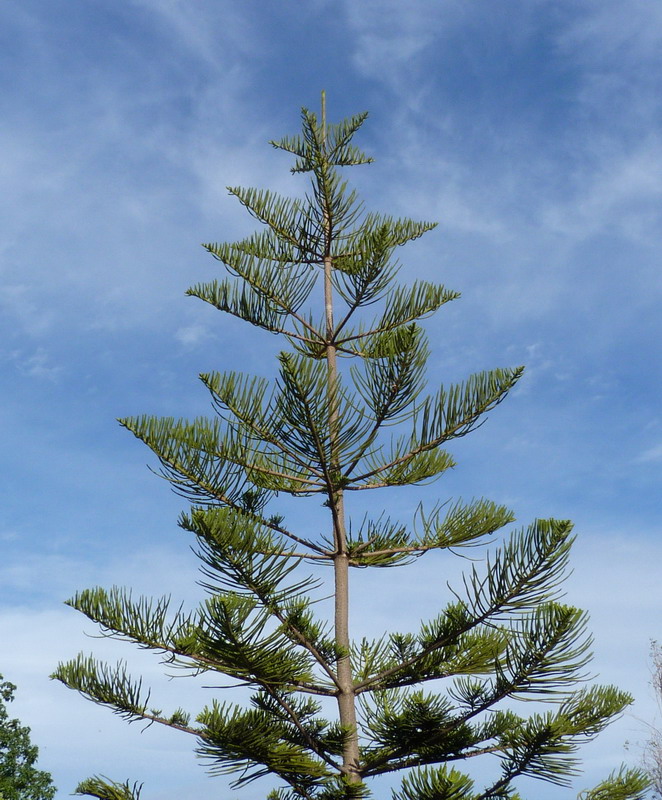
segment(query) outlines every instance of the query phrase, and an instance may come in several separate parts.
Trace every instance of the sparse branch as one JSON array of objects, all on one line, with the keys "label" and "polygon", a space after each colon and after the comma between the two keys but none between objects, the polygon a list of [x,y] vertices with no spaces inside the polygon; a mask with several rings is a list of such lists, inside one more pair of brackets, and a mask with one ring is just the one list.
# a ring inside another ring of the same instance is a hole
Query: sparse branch
[{"label": "sparse branch", "polygon": [[462,761],[483,755],[493,754],[501,752],[503,748],[497,745],[483,747],[467,750],[463,750],[458,753],[447,753],[440,755],[423,756],[419,755],[394,761],[389,760],[381,766],[369,767],[364,774],[371,777],[423,766],[442,763]]},{"label": "sparse branch", "polygon": [[291,635],[293,640],[308,651],[333,683],[338,687],[338,678],[327,659],[314,644],[292,623],[282,609],[274,602],[272,598],[262,597],[260,591],[256,588],[255,593],[274,616]]},{"label": "sparse branch", "polygon": [[[424,545],[414,545],[406,547],[400,547],[375,550],[371,550],[366,553],[359,553],[355,552],[350,561],[354,565],[359,567],[361,560],[358,556],[362,555],[366,558],[371,558],[380,556],[384,556],[414,554],[422,554],[434,549],[441,549],[445,545],[437,544]],[[361,548],[365,550],[371,544],[367,541]]]},{"label": "sparse branch", "polygon": [[[431,284],[427,282],[416,282],[409,291],[402,289],[397,289],[390,301],[388,307],[380,319],[367,330],[336,338],[336,344],[340,347],[355,341],[359,341],[378,336],[422,319],[428,316],[445,304],[460,297],[459,293],[448,290],[444,287]],[[361,350],[354,349],[350,351],[356,355],[364,355]],[[347,319],[337,329],[344,327]]]},{"label": "sparse branch", "polygon": [[331,474],[332,468],[329,459],[328,449],[324,439],[330,438],[320,431],[320,421],[315,409],[309,400],[309,391],[306,391],[306,387],[302,386],[294,372],[292,360],[287,358],[282,354],[281,359],[283,380],[297,403],[298,409],[303,418],[301,428],[309,436],[316,453],[324,481],[323,491],[327,491],[332,484],[333,479]]},{"label": "sparse branch", "polygon": [[227,280],[208,284],[200,284],[192,287],[187,291],[187,295],[197,297],[209,303],[219,310],[231,314],[271,333],[284,335],[297,340],[311,344],[320,342],[317,338],[306,336],[296,331],[290,330],[281,323],[284,314],[297,318],[296,312],[288,307],[276,298],[267,297],[249,287],[244,287],[240,292],[236,285]]},{"label": "sparse branch", "polygon": [[407,382],[407,374],[401,373],[390,383],[387,391],[382,398],[381,408],[377,414],[371,429],[365,437],[363,443],[354,456],[352,460],[345,469],[345,475],[350,476],[366,453],[372,446],[384,422],[388,419],[391,406],[399,396]]},{"label": "sparse branch", "polygon": [[[494,623],[500,616],[550,599],[553,594],[550,588],[564,571],[571,542],[571,525],[541,520],[526,531],[512,536],[510,542],[496,554],[492,562],[488,561],[485,577],[481,577],[474,571],[472,581],[464,580],[469,598],[459,599],[459,604],[450,608],[444,618],[447,622],[431,640],[412,655],[355,685],[355,692],[361,693],[372,688],[383,687],[385,681],[401,673],[405,674],[433,652],[447,646],[476,627],[487,622]],[[562,624],[571,624],[571,630],[581,623],[572,617]],[[550,623],[556,612],[551,612]],[[582,646],[584,652],[588,643]]]},{"label": "sparse branch", "polygon": [[134,681],[127,675],[125,663],[120,662],[114,669],[93,659],[80,654],[76,660],[66,663],[60,663],[51,677],[78,691],[96,703],[110,707],[113,711],[131,721],[142,720],[152,723],[156,722],[196,736],[202,735],[202,730],[189,726],[187,716],[176,712],[169,719],[162,716],[161,712],[149,709],[150,692],[142,693],[142,680]]},{"label": "sparse branch", "polygon": [[[411,462],[422,454],[435,450],[447,441],[465,435],[475,428],[480,417],[500,403],[522,373],[522,368],[507,371],[499,370],[474,376],[466,386],[451,387],[448,393],[441,389],[436,407],[428,399],[417,412],[421,418],[420,435],[412,434],[411,440],[420,442],[397,456],[361,474],[354,476],[347,488],[353,491],[390,486],[388,481],[378,482],[359,483]],[[451,460],[446,467],[452,465]],[[476,395],[471,401],[471,395]]]},{"label": "sparse branch", "polygon": [[[292,641],[307,650],[328,677],[335,688],[331,689],[320,685],[306,682],[304,686],[316,689],[308,692],[329,697],[337,697],[338,681],[337,674],[331,667],[332,662],[326,653],[322,652],[322,648],[317,646],[314,641],[303,632],[300,627],[292,623],[291,619],[281,609],[275,614],[281,623],[283,629],[287,631]],[[297,688],[293,682],[294,688]]]},{"label": "sparse branch", "polygon": [[276,194],[267,190],[247,189],[240,187],[227,187],[229,193],[237,198],[242,205],[259,221],[269,226],[279,239],[288,244],[296,250],[300,247],[301,242],[293,232],[299,230],[298,218],[300,214],[300,208],[298,202],[277,196]]},{"label": "sparse branch", "polygon": [[276,703],[280,706],[290,719],[292,723],[306,741],[312,752],[334,769],[339,770],[340,766],[335,760],[330,757],[306,729],[292,705],[283,697],[266,684],[263,688]]},{"label": "sparse branch", "polygon": [[[229,270],[248,282],[259,294],[263,296],[284,315],[288,316],[297,321],[310,335],[310,342],[321,342],[325,339],[322,334],[301,315],[293,304],[287,302],[287,297],[274,291],[272,274],[268,279],[258,270],[250,269],[244,261],[238,261],[232,258],[232,252],[227,245],[225,250],[219,245],[208,244],[203,246],[219,260],[223,262]],[[189,294],[199,297],[217,307],[217,294],[214,288],[214,284],[201,284],[193,287],[189,290]],[[302,341],[306,341],[306,337],[301,334],[295,336]],[[297,262],[291,262],[294,266]]]},{"label": "sparse branch", "polygon": [[297,536],[287,529],[278,524],[262,518],[262,516],[257,518],[266,526],[296,543],[315,551],[319,555],[306,554],[301,557],[306,558],[322,558],[326,559],[331,555],[328,551],[311,541]]},{"label": "sparse branch", "polygon": [[274,427],[265,425],[264,413],[258,413],[256,407],[245,407],[227,392],[222,393],[222,377],[215,375],[202,375],[201,378],[211,393],[220,410],[226,409],[246,428],[254,433],[260,441],[266,442],[277,448],[287,457],[317,477],[321,477],[322,473],[318,470],[284,442],[279,436],[275,435]]},{"label": "sparse branch", "polygon": [[[285,487],[288,483],[299,484],[300,488],[290,490],[294,493],[299,492],[307,493],[311,491],[316,491],[320,492],[325,490],[326,486],[318,480],[303,477],[279,471],[268,467],[263,464],[259,464],[255,461],[235,457],[229,458],[229,453],[225,454],[229,461],[241,467],[250,473],[255,473],[283,480],[287,484],[277,484],[278,490],[289,491]],[[254,483],[258,485],[263,485],[255,479]]]},{"label": "sparse branch", "polygon": [[[169,601],[165,598],[158,602],[154,609],[151,602],[142,599],[135,603],[119,589],[115,588],[109,593],[99,588],[78,593],[66,603],[80,611],[93,621],[99,624],[103,635],[137,644],[141,647],[167,654],[166,663],[198,672],[220,672],[235,678],[239,677],[234,670],[227,670],[219,660],[201,653],[197,647],[196,640],[199,622],[194,622],[192,617],[167,621],[166,617]],[[312,682],[293,679],[289,683],[299,691],[309,694],[323,696],[332,696],[334,691]]]},{"label": "sparse branch", "polygon": [[275,556],[287,559],[306,560],[317,560],[330,562],[332,558],[332,554],[324,555],[291,551],[284,551],[264,550],[256,548],[255,552],[262,555],[271,556]]}]

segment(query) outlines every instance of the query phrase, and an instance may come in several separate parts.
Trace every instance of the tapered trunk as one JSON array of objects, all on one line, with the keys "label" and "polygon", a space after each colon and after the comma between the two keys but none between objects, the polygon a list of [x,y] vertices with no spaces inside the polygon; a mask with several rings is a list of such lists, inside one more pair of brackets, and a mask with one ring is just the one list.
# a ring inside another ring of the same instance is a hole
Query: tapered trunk
[{"label": "tapered trunk", "polygon": [[[343,489],[336,486],[330,493],[329,500],[332,515],[335,549],[334,564],[335,620],[335,642],[342,654],[337,663],[337,674],[339,687],[337,695],[340,723],[352,732],[346,741],[343,753],[343,773],[351,782],[360,782],[358,739],[356,721],[355,696],[350,656],[349,615],[349,560],[347,547]],[[332,260],[329,254],[324,262],[325,303],[326,307],[328,387],[330,446],[330,465],[331,481],[336,482],[339,474],[338,433],[339,420],[337,396],[337,383],[338,377],[336,348],[331,342],[333,330],[333,309],[331,276]]]},{"label": "tapered trunk", "polygon": [[[338,383],[337,352],[333,341],[334,325],[332,279],[332,221],[325,210],[325,226],[324,290],[326,333],[326,355],[327,363],[330,448],[330,471],[329,504],[332,515],[335,548],[334,565],[334,581],[335,607],[334,611],[335,643],[342,654],[337,663],[338,690],[337,695],[340,723],[350,732],[344,745],[342,770],[345,777],[351,782],[360,783],[358,735],[356,720],[356,696],[354,690],[350,656],[349,615],[349,559],[347,549],[343,489],[337,485],[340,472],[340,459],[338,449],[339,422],[337,389]],[[326,117],[325,96],[322,92],[322,134],[326,141]]]}]

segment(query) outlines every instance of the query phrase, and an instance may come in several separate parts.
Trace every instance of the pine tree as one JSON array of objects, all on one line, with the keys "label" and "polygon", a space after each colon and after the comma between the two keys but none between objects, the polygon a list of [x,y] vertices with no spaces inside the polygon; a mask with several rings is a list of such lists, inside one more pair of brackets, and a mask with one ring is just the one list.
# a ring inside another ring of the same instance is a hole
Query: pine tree
[{"label": "pine tree", "polygon": [[5,703],[13,701],[16,686],[5,680],[0,674],[0,800],[52,800],[56,791],[49,773],[37,769],[38,749],[30,740],[30,728],[23,726],[18,719],[10,719]]},{"label": "pine tree", "polygon": [[[239,242],[204,245],[226,270],[226,278],[192,287],[187,293],[284,340],[275,382],[237,372],[201,374],[216,413],[212,419],[181,420],[143,416],[119,421],[157,455],[163,476],[194,505],[179,525],[194,537],[208,595],[201,607],[187,614],[166,599],[135,598],[124,588],[84,590],[67,601],[109,633],[165,655],[164,661],[192,672],[218,673],[253,690],[248,708],[214,699],[194,720],[181,708],[168,715],[150,708],[146,689],[120,665],[113,667],[86,656],[58,666],[54,678],[131,720],[155,722],[191,734],[215,774],[233,774],[236,788],[268,775],[280,782],[269,800],[370,798],[370,778],[391,774],[402,780],[392,800],[521,800],[513,782],[527,775],[565,787],[578,770],[575,751],[621,713],[632,698],[613,687],[582,685],[590,647],[584,612],[558,601],[572,541],[571,523],[547,518],[495,537],[515,519],[507,508],[486,500],[420,507],[414,521],[383,515],[350,524],[345,500],[360,501],[362,491],[419,485],[439,476],[455,463],[443,446],[470,432],[504,399],[523,369],[495,369],[425,395],[424,386],[428,348],[421,322],[459,294],[424,280],[398,286],[395,249],[435,228],[434,224],[367,213],[340,175],[340,168],[371,162],[352,142],[366,114],[327,125],[323,96],[321,119],[304,108],[302,134],[271,143],[295,157],[292,172],[310,176],[310,192],[293,200],[262,189],[228,189],[263,227]],[[352,641],[349,628],[349,573],[360,582],[362,568],[401,567],[426,555],[453,554],[467,546],[489,548],[450,592],[447,604],[415,633],[388,632],[373,640]],[[317,497],[328,514],[328,530],[318,536],[292,529],[276,505],[285,498]],[[621,770],[584,795],[585,800],[632,800],[643,797],[647,783],[641,772]],[[137,796],[137,788],[96,777],[81,784],[78,792],[115,800]],[[482,788],[461,768],[478,756],[495,760],[494,778]],[[332,567],[334,610],[327,621],[317,610],[324,564]],[[516,699],[536,699],[550,704],[524,717],[512,709]]]}]

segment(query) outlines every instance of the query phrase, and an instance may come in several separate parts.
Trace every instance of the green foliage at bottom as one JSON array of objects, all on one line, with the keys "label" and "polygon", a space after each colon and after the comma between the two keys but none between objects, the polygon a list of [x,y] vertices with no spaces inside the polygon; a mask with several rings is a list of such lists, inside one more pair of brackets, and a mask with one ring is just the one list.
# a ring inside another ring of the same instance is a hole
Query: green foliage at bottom
[{"label": "green foliage at bottom", "polygon": [[136,783],[131,784],[127,781],[122,783],[113,781],[103,776],[95,776],[81,782],[75,790],[75,794],[95,797],[101,800],[139,800],[142,786]]},{"label": "green foliage at bottom", "polygon": [[38,748],[30,743],[30,728],[21,725],[18,719],[10,719],[5,703],[13,701],[16,686],[9,682],[4,681],[0,674],[0,800],[50,800],[54,797],[56,790],[52,783],[51,775],[47,772],[39,770],[35,766],[38,756]]}]

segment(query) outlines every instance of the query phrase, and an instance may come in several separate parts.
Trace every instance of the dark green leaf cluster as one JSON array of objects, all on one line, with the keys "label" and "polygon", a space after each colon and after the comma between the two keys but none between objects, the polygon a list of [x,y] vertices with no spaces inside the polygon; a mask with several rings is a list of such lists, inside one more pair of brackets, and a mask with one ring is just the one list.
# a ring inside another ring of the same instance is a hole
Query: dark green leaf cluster
[{"label": "dark green leaf cluster", "polygon": [[5,704],[13,700],[16,685],[6,681],[0,676],[0,800],[52,800],[56,792],[49,773],[35,768],[38,757],[38,748],[30,742],[30,728],[21,725],[19,720],[10,718]]},{"label": "dark green leaf cluster", "polygon": [[205,733],[198,751],[202,757],[211,761],[211,772],[218,774],[242,773],[234,783],[239,786],[270,774],[278,775],[303,796],[327,782],[333,775],[329,767],[339,768],[335,759],[342,749],[343,734],[338,725],[333,725],[318,716],[320,709],[319,704],[309,699],[303,701],[289,694],[262,691],[252,697],[252,707],[247,710],[216,702],[199,716],[199,721],[204,727]]},{"label": "dark green leaf cluster", "polygon": [[473,784],[472,780],[455,769],[444,766],[434,769],[425,768],[414,772],[403,780],[401,791],[392,793],[393,800],[465,800],[476,796],[472,794]]}]

